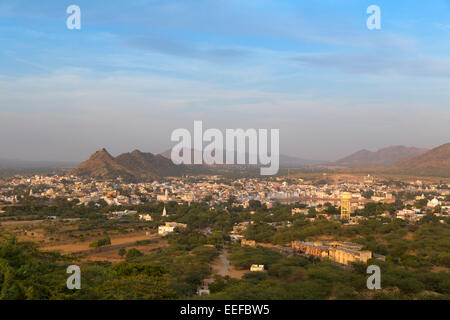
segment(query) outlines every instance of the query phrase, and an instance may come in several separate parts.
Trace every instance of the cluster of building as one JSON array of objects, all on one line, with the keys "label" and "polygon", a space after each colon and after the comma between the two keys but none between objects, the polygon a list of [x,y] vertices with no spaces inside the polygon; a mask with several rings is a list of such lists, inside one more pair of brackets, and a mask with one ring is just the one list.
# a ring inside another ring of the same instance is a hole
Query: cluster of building
[{"label": "cluster of building", "polygon": [[[357,223],[364,218],[351,215],[356,209],[363,209],[368,202],[376,202],[393,203],[395,199],[394,194],[400,192],[418,193],[422,195],[405,203],[413,205],[415,201],[422,199],[428,199],[427,208],[435,209],[438,205],[444,215],[448,212],[450,208],[447,201],[450,187],[444,188],[437,184],[426,184],[421,181],[413,181],[409,183],[393,184],[377,182],[374,177],[368,176],[358,181],[339,181],[334,184],[313,184],[301,179],[287,179],[279,177],[271,179],[248,178],[234,179],[229,179],[219,176],[203,176],[170,178],[139,183],[127,183],[119,179],[108,181],[85,180],[69,175],[60,175],[44,176],[36,175],[31,177],[17,176],[0,184],[0,201],[8,203],[20,203],[23,194],[19,196],[13,192],[19,189],[24,190],[32,197],[49,199],[64,198],[70,201],[77,200],[80,206],[103,201],[108,205],[136,205],[148,201],[153,201],[187,203],[205,201],[212,207],[217,204],[222,204],[234,198],[233,206],[249,207],[252,200],[257,200],[264,204],[270,209],[276,201],[287,204],[301,203],[309,207],[323,207],[328,204],[341,207],[340,219],[348,220],[349,225]],[[422,212],[401,211],[397,213],[397,218],[414,221],[420,219]],[[320,211],[312,220],[319,218],[332,219],[337,218]],[[293,208],[292,214],[308,214],[307,209],[299,208]],[[139,217],[143,220],[151,221],[151,215]]]},{"label": "cluster of building", "polygon": [[[355,199],[367,200],[362,197],[361,192],[365,190],[364,185],[352,185],[354,184],[316,186],[305,182],[301,179],[296,179],[296,183],[288,183],[282,179],[267,180],[255,178],[228,179],[218,176],[210,176],[196,177],[194,181],[187,183],[185,178],[170,178],[159,181],[136,183],[129,183],[113,181],[103,181],[83,180],[73,176],[38,176],[28,177],[18,176],[6,182],[3,191],[9,191],[19,186],[27,186],[30,197],[78,199],[81,204],[103,200],[109,205],[121,205],[138,204],[144,200],[188,202],[204,201],[206,199],[212,205],[226,201],[231,197],[236,198],[236,203],[245,207],[249,206],[249,201],[258,200],[270,207],[274,201],[294,202],[303,199],[310,201],[311,206],[325,202],[338,201],[343,188],[350,188],[355,189],[351,196]],[[380,186],[376,191],[380,193],[379,200],[388,200],[392,198],[392,194],[386,187]],[[8,196],[2,199],[11,203],[15,197]],[[3,198],[0,190],[0,200]]]}]

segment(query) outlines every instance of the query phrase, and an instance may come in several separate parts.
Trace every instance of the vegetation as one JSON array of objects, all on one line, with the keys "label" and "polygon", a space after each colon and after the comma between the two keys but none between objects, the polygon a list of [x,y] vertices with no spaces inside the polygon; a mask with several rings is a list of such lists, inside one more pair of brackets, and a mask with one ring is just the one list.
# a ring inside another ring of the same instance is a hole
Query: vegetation
[{"label": "vegetation", "polygon": [[[0,239],[0,299],[196,299],[196,290],[205,278],[215,278],[214,283],[210,285],[211,295],[200,299],[450,299],[450,227],[448,219],[429,214],[418,223],[412,224],[402,220],[380,217],[381,213],[392,213],[405,207],[400,201],[392,204],[369,204],[355,214],[368,218],[356,225],[343,226],[342,222],[321,218],[321,214],[338,214],[340,209],[329,204],[315,208],[306,215],[291,215],[292,205],[275,204],[270,210],[259,202],[252,202],[248,209],[233,206],[234,200],[230,199],[229,204],[212,208],[205,204],[179,205],[175,203],[166,203],[170,218],[161,217],[163,205],[154,202],[125,208],[141,213],[154,212],[152,222],[143,222],[132,216],[109,220],[105,216],[106,210],[123,210],[125,207],[105,208],[101,206],[78,207],[75,203],[63,201],[48,205],[31,200],[25,207],[8,207],[10,217],[22,218],[30,207],[37,216],[57,215],[78,216],[82,218],[74,222],[53,221],[41,223],[42,227],[55,238],[74,239],[89,238],[91,248],[99,248],[111,244],[111,235],[136,230],[156,230],[157,226],[166,221],[184,222],[189,226],[166,236],[163,240],[166,246],[145,250],[144,246],[153,246],[157,240],[150,239],[133,242],[138,248],[116,250],[122,262],[116,264],[81,260],[54,252],[39,251],[37,242],[19,242],[13,237]],[[372,260],[367,263],[381,266],[383,290],[371,291],[366,288],[366,265],[355,264],[348,269],[325,260],[295,255],[288,256],[272,248],[258,246],[254,248],[232,244],[228,235],[235,223],[253,221],[243,233],[246,239],[288,247],[291,241],[323,239],[333,239],[360,243],[368,250],[386,256],[385,261]],[[245,272],[241,279],[212,275],[211,264],[225,247],[230,254],[229,259],[234,269],[248,271],[253,264],[265,265],[265,272]],[[70,290],[66,288],[67,267],[72,264],[80,265],[82,275],[82,290]]]},{"label": "vegetation", "polygon": [[103,238],[91,243],[90,244],[89,246],[93,248],[99,248],[108,245],[112,244],[111,243],[111,241],[109,237],[104,237],[106,238]]},{"label": "vegetation", "polygon": [[366,270],[367,266],[362,264],[353,264],[353,270],[343,269],[328,261],[320,261],[315,259],[298,256],[286,257],[264,248],[232,247],[232,262],[238,267],[246,268],[253,263],[264,264],[268,272],[246,273],[241,280],[217,277],[215,285],[211,286],[212,295],[208,299],[278,299],[282,300],[291,299],[427,299],[450,299],[450,272],[423,272],[423,269],[409,270],[390,262],[374,261],[369,262],[380,266],[382,273],[382,290],[376,291],[368,290],[366,284],[367,277]]}]

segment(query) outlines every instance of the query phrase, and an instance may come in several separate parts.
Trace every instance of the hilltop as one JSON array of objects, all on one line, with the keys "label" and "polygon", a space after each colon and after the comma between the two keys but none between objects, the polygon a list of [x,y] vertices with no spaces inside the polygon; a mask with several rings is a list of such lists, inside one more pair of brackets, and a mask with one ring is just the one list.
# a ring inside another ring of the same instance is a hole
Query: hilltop
[{"label": "hilltop", "polygon": [[130,153],[123,153],[116,157],[111,156],[107,150],[102,148],[90,156],[90,158],[82,163],[70,173],[80,176],[98,178],[117,178],[115,177],[145,179],[169,176],[176,176],[180,174],[181,168],[173,164],[172,161],[160,155],[155,155],[151,153],[146,153],[136,150]]}]

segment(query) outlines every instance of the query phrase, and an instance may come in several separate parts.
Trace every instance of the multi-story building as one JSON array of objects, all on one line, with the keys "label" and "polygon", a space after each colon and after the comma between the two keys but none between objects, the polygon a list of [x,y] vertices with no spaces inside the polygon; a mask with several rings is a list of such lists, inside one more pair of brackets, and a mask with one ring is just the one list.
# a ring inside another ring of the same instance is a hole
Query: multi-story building
[{"label": "multi-story building", "polygon": [[350,219],[351,207],[352,194],[348,192],[345,192],[340,195],[341,203],[341,219],[346,220]]},{"label": "multi-story building", "polygon": [[295,251],[321,258],[328,258],[333,261],[342,264],[347,265],[351,262],[361,262],[365,263],[372,258],[372,251],[362,250],[362,245],[347,242],[335,241],[325,241],[305,242],[295,241],[290,244]]}]

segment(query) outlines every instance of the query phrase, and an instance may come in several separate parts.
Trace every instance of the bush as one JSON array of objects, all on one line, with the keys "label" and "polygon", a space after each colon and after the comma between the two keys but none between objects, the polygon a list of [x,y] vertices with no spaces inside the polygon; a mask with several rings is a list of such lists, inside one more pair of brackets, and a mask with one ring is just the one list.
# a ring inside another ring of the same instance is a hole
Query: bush
[{"label": "bush", "polygon": [[91,243],[89,246],[93,248],[98,248],[103,246],[110,245],[111,243],[111,241],[109,237],[104,237],[106,238],[103,238]]},{"label": "bush", "polygon": [[126,252],[126,260],[128,261],[133,259],[139,257],[143,256],[143,253],[140,251],[134,248],[132,248]]}]

